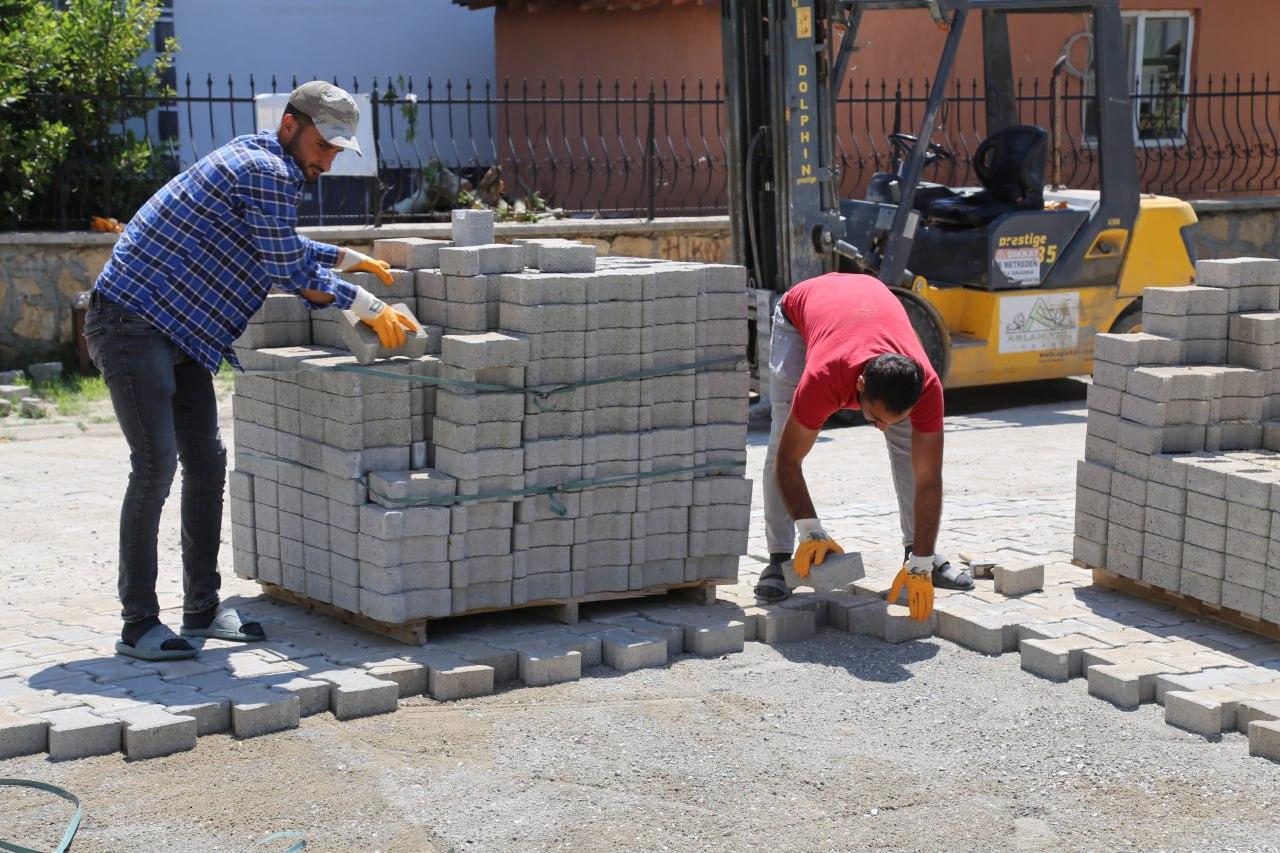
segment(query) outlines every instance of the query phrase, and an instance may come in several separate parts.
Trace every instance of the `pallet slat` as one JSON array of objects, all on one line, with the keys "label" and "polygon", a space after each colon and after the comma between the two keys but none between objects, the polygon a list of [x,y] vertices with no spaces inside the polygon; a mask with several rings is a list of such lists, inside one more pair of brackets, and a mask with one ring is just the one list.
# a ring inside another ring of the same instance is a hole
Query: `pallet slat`
[{"label": "pallet slat", "polygon": [[577,624],[579,605],[586,603],[621,600],[655,596],[671,593],[702,603],[714,602],[714,591],[717,584],[732,582],[729,580],[705,580],[627,591],[593,593],[568,600],[551,600],[531,601],[510,607],[476,609],[447,617],[414,620],[401,624],[386,623],[324,602],[320,602],[274,584],[258,581],[265,595],[283,602],[303,607],[350,625],[411,645],[422,645],[427,643],[428,625],[460,617],[535,608],[547,608],[549,618],[567,624]]},{"label": "pallet slat", "polygon": [[1091,571],[1094,584],[1151,601],[1170,606],[1196,616],[1210,619],[1263,636],[1269,639],[1280,641],[1280,625],[1253,617],[1232,609],[1212,604],[1139,581],[1120,576],[1099,567],[1092,566],[1078,560],[1072,560],[1073,564]]}]

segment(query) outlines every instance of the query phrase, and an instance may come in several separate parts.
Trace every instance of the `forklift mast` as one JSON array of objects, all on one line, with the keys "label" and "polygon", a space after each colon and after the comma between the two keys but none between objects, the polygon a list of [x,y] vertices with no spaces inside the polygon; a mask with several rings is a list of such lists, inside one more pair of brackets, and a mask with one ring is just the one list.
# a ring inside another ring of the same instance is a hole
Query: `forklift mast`
[{"label": "forklift mast", "polygon": [[735,253],[752,275],[751,287],[784,291],[793,283],[833,270],[832,245],[843,232],[839,215],[838,178],[834,162],[834,79],[827,46],[832,32],[827,0],[763,0],[759,4],[722,0],[722,28],[728,107],[730,180],[728,188],[730,220]]}]

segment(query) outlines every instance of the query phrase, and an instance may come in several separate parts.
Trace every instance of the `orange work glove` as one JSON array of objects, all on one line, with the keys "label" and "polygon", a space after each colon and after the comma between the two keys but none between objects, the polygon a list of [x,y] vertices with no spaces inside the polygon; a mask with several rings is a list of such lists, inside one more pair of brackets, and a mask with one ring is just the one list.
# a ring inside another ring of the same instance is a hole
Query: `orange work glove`
[{"label": "orange work glove", "polygon": [[421,328],[413,319],[389,306],[384,306],[382,310],[371,319],[361,319],[361,321],[372,328],[376,333],[382,346],[389,349],[396,349],[404,344],[406,331],[417,332]]},{"label": "orange work glove", "polygon": [[389,286],[393,284],[394,280],[389,271],[390,266],[388,262],[375,259],[351,249],[343,249],[343,255],[336,268],[344,272],[364,272],[372,274],[380,280],[382,284]]},{"label": "orange work glove", "polygon": [[887,601],[892,604],[897,602],[904,586],[907,590],[909,611],[911,618],[917,621],[927,621],[932,614],[934,601],[934,592],[932,580],[933,559],[932,555],[922,557],[912,554],[898,573],[888,594]]},{"label": "orange work glove", "polygon": [[808,519],[800,519],[795,522],[800,541],[793,556],[793,565],[796,575],[803,578],[808,577],[812,566],[821,566],[829,553],[844,554],[843,550],[825,531],[816,517]]}]

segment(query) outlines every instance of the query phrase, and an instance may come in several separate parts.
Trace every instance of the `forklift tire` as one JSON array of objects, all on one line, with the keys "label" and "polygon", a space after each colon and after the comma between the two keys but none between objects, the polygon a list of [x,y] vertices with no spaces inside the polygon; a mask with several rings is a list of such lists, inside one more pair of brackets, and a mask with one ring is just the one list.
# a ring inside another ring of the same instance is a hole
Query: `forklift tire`
[{"label": "forklift tire", "polygon": [[937,309],[922,297],[912,291],[895,287],[891,289],[904,308],[931,364],[940,381],[945,383],[951,362],[951,340],[949,332]]},{"label": "forklift tire", "polygon": [[1111,334],[1129,334],[1141,332],[1143,324],[1142,307],[1142,300],[1140,297],[1123,310],[1109,330]]}]

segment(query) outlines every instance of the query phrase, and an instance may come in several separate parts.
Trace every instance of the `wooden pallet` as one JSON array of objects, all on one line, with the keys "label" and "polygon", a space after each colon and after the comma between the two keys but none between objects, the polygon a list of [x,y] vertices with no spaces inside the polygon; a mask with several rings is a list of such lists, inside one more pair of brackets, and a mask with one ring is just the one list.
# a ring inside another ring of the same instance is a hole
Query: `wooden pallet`
[{"label": "wooden pallet", "polygon": [[448,617],[416,619],[405,623],[387,623],[316,600],[271,583],[259,581],[265,595],[280,601],[302,607],[352,626],[410,645],[424,645],[427,641],[429,624],[443,622],[458,617],[538,608],[544,610],[547,617],[564,624],[577,624],[580,604],[631,599],[670,594],[701,604],[714,603],[716,585],[733,583],[727,579],[704,580],[636,590],[594,593],[563,601],[532,601],[510,607],[478,609]]},{"label": "wooden pallet", "polygon": [[1230,608],[1212,604],[1140,581],[1122,577],[1099,567],[1091,566],[1079,560],[1072,560],[1073,564],[1091,571],[1094,584],[1151,601],[1170,606],[1199,617],[1210,619],[1272,639],[1280,641],[1280,624],[1260,619]]}]

